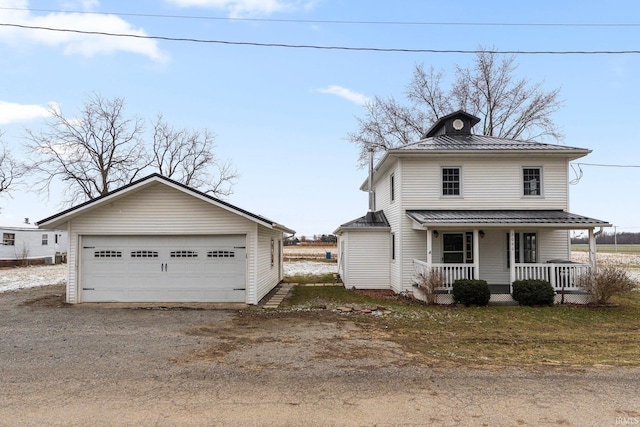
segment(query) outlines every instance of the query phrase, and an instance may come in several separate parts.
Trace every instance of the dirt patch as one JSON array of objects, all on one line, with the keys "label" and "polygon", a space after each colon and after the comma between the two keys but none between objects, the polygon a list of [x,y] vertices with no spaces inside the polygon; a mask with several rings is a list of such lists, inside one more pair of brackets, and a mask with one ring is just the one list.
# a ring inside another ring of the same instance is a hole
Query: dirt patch
[{"label": "dirt patch", "polygon": [[28,299],[19,304],[25,306],[48,307],[68,307],[71,305],[66,303],[66,284],[60,284],[47,287],[47,293],[38,293],[38,295],[33,298]]}]

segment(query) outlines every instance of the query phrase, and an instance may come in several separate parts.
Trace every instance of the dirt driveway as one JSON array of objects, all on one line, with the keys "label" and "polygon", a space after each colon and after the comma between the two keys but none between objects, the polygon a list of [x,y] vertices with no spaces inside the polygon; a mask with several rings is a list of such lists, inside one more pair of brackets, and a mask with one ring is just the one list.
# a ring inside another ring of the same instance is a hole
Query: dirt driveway
[{"label": "dirt driveway", "polygon": [[480,426],[547,425],[638,425],[640,421],[640,369],[610,368],[573,369],[552,367],[523,370],[496,366],[491,369],[427,366],[388,339],[384,331],[365,329],[344,316],[322,311],[264,316],[245,311],[118,309],[61,306],[62,286],[50,286],[0,294],[0,425],[5,426],[176,426],[224,425],[229,426],[344,426],[476,425]]}]

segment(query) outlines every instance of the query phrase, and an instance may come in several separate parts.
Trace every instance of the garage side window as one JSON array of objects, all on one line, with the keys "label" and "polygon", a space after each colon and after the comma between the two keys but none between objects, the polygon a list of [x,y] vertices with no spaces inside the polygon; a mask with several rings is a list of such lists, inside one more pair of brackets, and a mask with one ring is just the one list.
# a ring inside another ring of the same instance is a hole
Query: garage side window
[{"label": "garage side window", "polygon": [[137,251],[132,251],[131,253],[131,257],[134,258],[158,258],[158,252],[156,251],[141,250]]},{"label": "garage side window", "polygon": [[273,267],[275,262],[275,244],[274,239],[271,239],[271,267]]},{"label": "garage side window", "polygon": [[235,252],[233,251],[218,250],[216,251],[208,251],[207,253],[207,257],[210,258],[234,258],[235,256]]},{"label": "garage side window", "polygon": [[105,250],[101,251],[95,251],[94,253],[94,257],[97,258],[121,258],[122,256],[122,252],[120,251],[108,250]]},{"label": "garage side window", "polygon": [[198,257],[198,253],[197,251],[185,250],[182,250],[178,251],[171,251],[170,253],[170,257],[173,258],[194,258]]}]

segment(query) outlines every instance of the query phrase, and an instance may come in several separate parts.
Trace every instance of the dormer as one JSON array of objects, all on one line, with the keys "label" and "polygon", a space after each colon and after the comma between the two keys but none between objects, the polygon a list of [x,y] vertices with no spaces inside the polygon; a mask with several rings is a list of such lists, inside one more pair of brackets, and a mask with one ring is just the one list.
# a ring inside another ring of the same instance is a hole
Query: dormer
[{"label": "dormer", "polygon": [[481,119],[465,112],[466,111],[461,110],[442,117],[427,131],[423,138],[427,138],[442,135],[456,136],[459,135],[470,135],[473,126],[480,122]]}]

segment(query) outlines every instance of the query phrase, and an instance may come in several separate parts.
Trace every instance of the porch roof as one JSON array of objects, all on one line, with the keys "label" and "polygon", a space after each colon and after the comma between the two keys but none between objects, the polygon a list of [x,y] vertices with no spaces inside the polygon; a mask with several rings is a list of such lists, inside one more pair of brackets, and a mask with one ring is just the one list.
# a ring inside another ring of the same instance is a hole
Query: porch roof
[{"label": "porch roof", "polygon": [[386,230],[390,229],[390,225],[383,211],[379,211],[375,212],[371,212],[364,216],[341,225],[333,234],[340,234],[341,232],[349,229],[354,230]]},{"label": "porch roof", "polygon": [[516,225],[520,227],[547,227],[552,228],[575,229],[599,227],[608,227],[612,225],[604,221],[559,210],[406,210],[407,215],[416,223],[423,228],[462,226],[495,227],[503,228],[508,225]]}]

